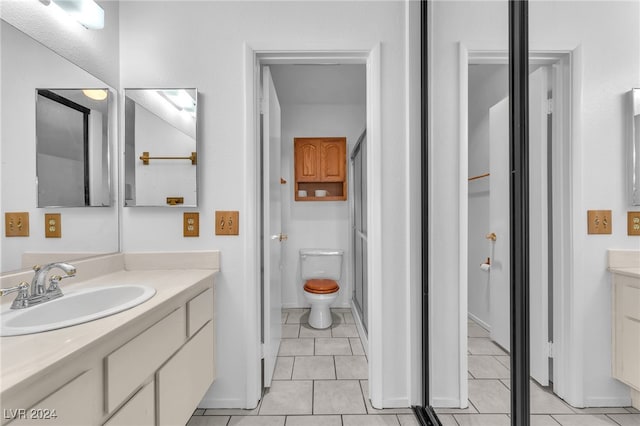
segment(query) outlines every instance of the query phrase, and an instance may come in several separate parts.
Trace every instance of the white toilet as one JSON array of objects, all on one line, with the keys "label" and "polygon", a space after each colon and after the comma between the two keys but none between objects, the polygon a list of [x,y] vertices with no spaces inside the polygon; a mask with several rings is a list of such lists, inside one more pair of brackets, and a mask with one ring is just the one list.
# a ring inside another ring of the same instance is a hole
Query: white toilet
[{"label": "white toilet", "polygon": [[337,281],[341,277],[343,254],[343,250],[325,249],[300,249],[300,262],[301,274],[304,284],[303,291],[306,299],[311,305],[311,311],[309,317],[309,325],[314,328],[319,329],[324,329],[332,326],[332,318],[330,310],[330,306],[337,298],[339,289],[339,285]]}]

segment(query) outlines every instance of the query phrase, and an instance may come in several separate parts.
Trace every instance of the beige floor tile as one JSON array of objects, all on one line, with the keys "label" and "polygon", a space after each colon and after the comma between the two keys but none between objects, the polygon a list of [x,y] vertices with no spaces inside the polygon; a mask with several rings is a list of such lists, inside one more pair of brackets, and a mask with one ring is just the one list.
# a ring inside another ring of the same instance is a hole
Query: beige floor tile
[{"label": "beige floor tile", "polygon": [[366,409],[360,387],[359,382],[355,380],[320,380],[314,382],[314,414],[366,414]]},{"label": "beige floor tile", "polygon": [[192,416],[188,422],[186,426],[225,426],[228,424],[230,417],[228,416]]},{"label": "beige floor tile", "polygon": [[[443,414],[438,416],[438,421],[439,419],[441,424],[442,422],[442,426],[458,426],[458,422],[453,418],[453,414]],[[404,423],[402,423],[402,419],[399,417],[403,414],[399,414],[398,417],[401,426],[404,426]],[[416,423],[408,423],[408,424],[413,426],[414,424],[418,426],[418,422],[416,419]],[[404,414],[405,416],[409,414]]]},{"label": "beige floor tile", "polygon": [[609,417],[618,423],[622,426],[640,426],[640,414],[609,414],[608,417]]},{"label": "beige floor tile", "polygon": [[321,329],[317,329],[313,328],[307,324],[300,324],[300,337],[302,338],[306,337],[319,338],[327,338],[331,337],[331,328]]},{"label": "beige floor tile", "polygon": [[631,413],[636,414],[640,414],[640,410],[634,407],[624,407]]},{"label": "beige floor tile", "polygon": [[355,320],[352,313],[350,312],[347,312],[343,313],[343,316],[345,324],[355,324]]},{"label": "beige floor tile", "polygon": [[510,418],[505,414],[455,414],[454,417],[460,426],[510,426],[511,424]]},{"label": "beige floor tile", "polygon": [[281,314],[281,323],[284,324],[285,324],[288,316],[288,312],[282,311]]},{"label": "beige floor tile", "polygon": [[508,355],[494,355],[494,358],[500,362],[504,367],[510,370],[510,356]]},{"label": "beige floor tile", "polygon": [[630,412],[624,407],[598,407],[582,408],[578,408],[572,407],[571,409],[577,414],[627,414]]},{"label": "beige floor tile", "polygon": [[337,379],[368,379],[368,364],[365,356],[335,356],[336,375]]},{"label": "beige floor tile", "polygon": [[260,402],[257,408],[253,409],[206,409],[204,416],[243,416],[258,415],[259,410],[260,406]]},{"label": "beige floor tile", "polygon": [[477,324],[473,323],[472,323],[468,325],[468,337],[472,337],[476,338],[478,337],[487,338],[490,336],[489,332]]},{"label": "beige floor tile", "polygon": [[612,420],[604,415],[596,415],[588,414],[584,415],[576,414],[569,415],[553,415],[554,419],[563,426],[607,426],[618,425]]},{"label": "beige floor tile", "polygon": [[554,418],[549,415],[531,415],[531,426],[559,426],[559,423],[553,419]]},{"label": "beige floor tile", "polygon": [[348,338],[315,338],[315,355],[352,355],[351,348]]},{"label": "beige floor tile", "polygon": [[[414,414],[399,414],[397,415],[400,425],[401,426],[418,426],[420,425]],[[458,426],[451,415],[451,420],[455,423],[447,423],[441,419],[442,426]],[[449,415],[444,415],[447,416]]]},{"label": "beige floor tile", "polygon": [[293,324],[308,323],[309,309],[288,309],[288,316],[286,322],[288,324]]},{"label": "beige floor tile", "polygon": [[270,390],[265,393],[259,412],[260,416],[267,415],[281,415],[312,414],[313,381],[273,381]]},{"label": "beige floor tile", "polygon": [[294,362],[295,357],[277,357],[276,362],[275,368],[273,376],[273,380],[291,380]]},{"label": "beige floor tile", "polygon": [[279,352],[279,356],[293,356],[314,355],[314,338],[301,338],[299,339],[283,339],[281,342]]},{"label": "beige floor tile", "polygon": [[350,337],[349,340],[351,347],[351,348],[353,355],[365,355],[365,352],[360,338],[354,337]]},{"label": "beige floor tile", "polygon": [[412,414],[413,410],[410,408],[393,408],[377,409],[372,406],[369,396],[369,385],[368,380],[360,380],[361,388],[368,414]]},{"label": "beige floor tile", "polygon": [[205,409],[196,409],[193,414],[195,416],[199,416],[204,415],[205,411]]},{"label": "beige floor tile", "polygon": [[472,355],[504,355],[507,353],[505,351],[489,339],[487,338],[468,338],[468,346],[469,350]]},{"label": "beige floor tile", "polygon": [[303,336],[299,336],[300,327],[300,324],[283,324],[282,327],[282,337],[283,339],[288,338],[286,339],[291,338],[295,339]]},{"label": "beige floor tile", "polygon": [[469,414],[478,413],[477,409],[472,405],[474,404],[469,403],[467,408],[462,409],[458,408],[434,408],[435,411],[438,415],[443,414]]},{"label": "beige floor tile", "polygon": [[574,412],[569,405],[549,390],[541,387],[537,384],[531,381],[530,390],[530,410],[532,414],[570,414]]},{"label": "beige floor tile", "polygon": [[508,379],[510,376],[510,371],[494,357],[489,355],[468,355],[468,369],[474,378],[479,379]]},{"label": "beige floor tile", "polygon": [[359,337],[355,324],[341,324],[336,326],[334,325],[331,329],[332,337]]},{"label": "beige floor tile", "polygon": [[400,426],[398,419],[395,415],[343,415],[343,426]]},{"label": "beige floor tile", "polygon": [[510,391],[498,380],[469,380],[469,399],[480,413],[487,414],[510,413]]},{"label": "beige floor tile", "polygon": [[316,416],[288,416],[285,423],[286,426],[342,426],[342,420],[340,415],[318,415]]},{"label": "beige floor tile", "polygon": [[285,416],[249,416],[245,417],[239,416],[232,416],[227,426],[285,426]]},{"label": "beige floor tile", "polygon": [[295,358],[293,369],[293,380],[303,380],[307,379],[311,380],[328,379],[336,379],[336,370],[333,356],[301,356]]},{"label": "beige floor tile", "polygon": [[333,312],[340,313],[349,313],[351,312],[351,308],[331,308],[332,313]]}]

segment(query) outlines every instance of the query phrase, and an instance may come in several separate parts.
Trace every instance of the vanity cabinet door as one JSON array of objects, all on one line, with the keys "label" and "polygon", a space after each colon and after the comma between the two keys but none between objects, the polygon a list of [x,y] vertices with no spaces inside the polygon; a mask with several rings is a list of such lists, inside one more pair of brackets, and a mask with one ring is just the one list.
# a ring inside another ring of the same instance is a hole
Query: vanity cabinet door
[{"label": "vanity cabinet door", "polygon": [[106,426],[155,426],[155,406],[154,383],[153,381],[140,390],[103,425]]},{"label": "vanity cabinet door", "polygon": [[8,415],[16,420],[9,424],[16,426],[31,425],[89,425],[98,424],[102,415],[102,411],[100,402],[102,398],[100,370],[92,369],[78,376],[44,399],[29,409],[7,413],[8,407],[4,408],[4,418]]},{"label": "vanity cabinet door", "polygon": [[215,379],[214,356],[214,330],[213,321],[210,321],[188,342],[157,372],[156,379],[158,390],[157,408],[159,425],[179,425],[186,424],[207,390]]}]

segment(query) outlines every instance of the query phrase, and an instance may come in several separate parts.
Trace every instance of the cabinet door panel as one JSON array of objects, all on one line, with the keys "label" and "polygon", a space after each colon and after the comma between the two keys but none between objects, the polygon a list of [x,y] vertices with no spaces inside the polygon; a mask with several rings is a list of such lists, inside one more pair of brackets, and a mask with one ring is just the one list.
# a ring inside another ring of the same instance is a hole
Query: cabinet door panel
[{"label": "cabinet door panel", "polygon": [[297,142],[295,146],[295,162],[296,180],[304,182],[310,182],[317,181],[319,177],[318,171],[319,161],[317,144],[313,141],[303,141],[301,142]]},{"label": "cabinet door panel", "polygon": [[340,182],[345,180],[346,147],[344,141],[327,141],[321,143],[320,147],[321,151],[320,159],[321,163],[320,168],[321,172],[320,181],[329,182]]},{"label": "cabinet door panel", "polygon": [[152,381],[140,390],[113,416],[103,426],[155,426],[155,405],[154,382]]}]

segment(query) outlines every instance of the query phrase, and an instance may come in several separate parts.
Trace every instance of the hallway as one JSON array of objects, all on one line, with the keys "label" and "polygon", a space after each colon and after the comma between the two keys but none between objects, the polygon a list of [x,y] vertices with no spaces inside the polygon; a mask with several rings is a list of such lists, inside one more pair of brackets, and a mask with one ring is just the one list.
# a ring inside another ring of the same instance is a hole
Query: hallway
[{"label": "hallway", "polygon": [[323,330],[312,329],[308,324],[309,309],[284,309],[282,313],[282,340],[272,386],[265,394],[258,407],[252,410],[209,409],[196,411],[187,426],[378,426],[418,426],[411,409],[393,409],[377,410],[371,406],[368,396],[368,370],[367,359],[350,309],[332,309],[333,323],[331,328]]},{"label": "hallway", "polygon": [[[469,319],[468,328],[468,351],[469,408],[463,410],[457,409],[435,409],[443,426],[510,426],[510,394],[509,390],[510,382],[509,367],[510,359],[508,353],[490,340],[488,331]],[[581,409],[572,407],[547,389],[540,386],[531,380],[531,426],[640,426],[640,412],[631,407],[595,408]]]}]

